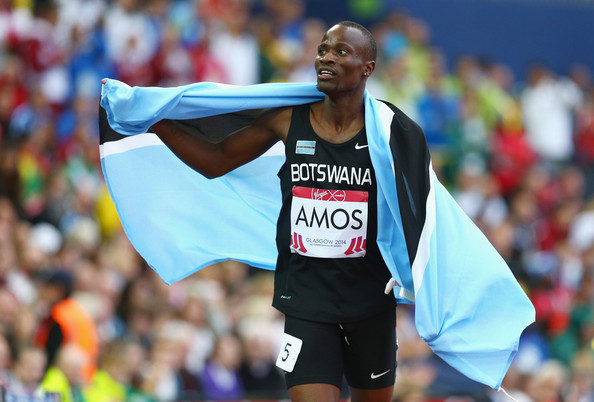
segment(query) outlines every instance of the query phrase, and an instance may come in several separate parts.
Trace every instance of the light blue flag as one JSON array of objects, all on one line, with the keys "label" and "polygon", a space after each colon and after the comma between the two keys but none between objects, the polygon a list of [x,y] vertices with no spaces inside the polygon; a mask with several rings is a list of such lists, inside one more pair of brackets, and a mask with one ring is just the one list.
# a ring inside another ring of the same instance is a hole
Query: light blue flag
[{"label": "light blue flag", "polygon": [[[108,80],[103,89],[101,101],[101,158],[104,175],[125,231],[134,246],[152,268],[169,284],[217,261],[235,259],[257,267],[274,269],[277,255],[275,239],[276,225],[281,203],[279,179],[276,174],[284,161],[284,148],[280,143],[259,158],[217,179],[206,179],[179,160],[154,134],[146,133],[152,124],[164,118],[178,120],[199,134],[212,130],[223,136],[249,123],[250,117],[239,117],[233,113],[314,102],[324,98],[314,84],[279,83],[240,87],[209,83],[202,83],[173,88],[131,88],[116,80]],[[365,121],[371,158],[376,173],[378,189],[378,245],[396,284],[394,294],[400,302],[414,302],[416,326],[419,334],[442,359],[468,377],[498,389],[514,357],[522,331],[534,320],[534,308],[503,260],[479,229],[463,212],[435,176],[421,129],[394,106],[376,100],[365,94]]]}]

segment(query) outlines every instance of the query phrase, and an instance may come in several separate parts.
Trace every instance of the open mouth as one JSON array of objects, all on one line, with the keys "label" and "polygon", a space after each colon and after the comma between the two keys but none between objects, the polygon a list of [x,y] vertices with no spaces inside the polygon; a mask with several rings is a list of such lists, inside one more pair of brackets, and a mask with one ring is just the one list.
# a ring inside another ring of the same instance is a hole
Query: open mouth
[{"label": "open mouth", "polygon": [[333,71],[328,69],[326,69],[323,68],[318,70],[318,78],[325,79],[330,79],[336,75],[337,74]]}]

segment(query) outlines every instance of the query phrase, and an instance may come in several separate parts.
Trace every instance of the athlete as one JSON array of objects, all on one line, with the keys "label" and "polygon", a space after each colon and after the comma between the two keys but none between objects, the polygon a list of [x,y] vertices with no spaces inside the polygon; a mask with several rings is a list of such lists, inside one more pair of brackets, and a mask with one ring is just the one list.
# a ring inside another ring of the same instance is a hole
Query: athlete
[{"label": "athlete", "polygon": [[154,124],[153,129],[164,143],[185,163],[208,178],[218,177],[258,157],[279,141],[285,142],[286,161],[279,172],[283,202],[277,226],[278,259],[275,274],[275,290],[273,306],[285,314],[285,333],[277,363],[285,372],[290,396],[293,401],[339,401],[343,374],[348,380],[352,401],[388,401],[392,399],[396,365],[395,297],[383,291],[391,276],[377,248],[376,181],[368,150],[364,119],[364,94],[367,79],[375,69],[376,42],[367,29],[353,22],[345,21],[331,27],[322,38],[315,61],[318,89],[326,95],[322,101],[301,106],[277,108],[264,113],[251,124],[215,144],[193,136],[166,119]]}]

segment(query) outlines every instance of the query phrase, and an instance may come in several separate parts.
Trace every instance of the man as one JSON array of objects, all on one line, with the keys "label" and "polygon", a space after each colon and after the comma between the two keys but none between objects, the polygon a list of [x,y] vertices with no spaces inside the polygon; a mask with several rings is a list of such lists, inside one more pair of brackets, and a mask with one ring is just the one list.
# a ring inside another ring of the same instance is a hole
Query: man
[{"label": "man", "polygon": [[46,356],[43,350],[34,346],[24,346],[18,353],[12,373],[8,376],[6,388],[9,395],[16,397],[31,397],[35,395],[40,383],[44,376],[46,364]]},{"label": "man", "polygon": [[[383,292],[391,276],[375,243],[377,228],[375,179],[368,150],[364,122],[364,98],[366,81],[375,69],[376,45],[371,34],[361,25],[351,22],[341,22],[328,30],[322,39],[315,62],[318,89],[326,95],[322,101],[297,107],[276,108],[262,115],[249,126],[214,144],[190,135],[167,120],[156,123],[152,127],[162,141],[185,163],[207,177],[218,177],[258,157],[280,140],[285,143],[287,161],[280,171],[283,204],[277,227],[277,243],[279,254],[276,268],[274,306],[286,315],[285,336],[279,358],[280,365],[285,371],[291,399],[295,401],[339,401],[343,372],[348,380],[353,401],[390,401],[392,396],[396,370],[395,298]],[[316,166],[315,174],[303,174],[313,162]],[[295,349],[295,342],[302,343],[301,350]]]},{"label": "man", "polygon": [[66,343],[60,347],[56,354],[55,361],[48,369],[40,385],[40,390],[42,395],[49,395],[59,394],[61,402],[76,402],[84,400],[82,389],[85,385],[84,376],[84,368],[87,364],[88,357],[86,351],[74,343]]},{"label": "man", "polygon": [[[395,361],[393,331],[394,300],[382,296],[379,284],[391,276],[384,292],[394,291],[397,300],[415,303],[415,323],[420,337],[446,362],[470,378],[498,390],[518,347],[520,334],[534,319],[534,308],[507,265],[479,228],[467,217],[435,175],[422,129],[396,107],[373,99],[363,88],[375,65],[373,40],[359,25],[344,22],[333,27],[324,35],[316,61],[318,83],[276,83],[238,87],[203,82],[175,88],[131,87],[115,80],[103,80],[100,115],[102,169],[127,235],[134,246],[166,283],[173,283],[217,261],[232,258],[258,267],[276,270],[274,306],[286,314],[286,328],[277,364],[286,371],[292,399],[336,400],[339,373],[344,372],[355,400],[386,400],[392,390]],[[192,134],[214,136],[235,131],[230,137],[216,144],[193,138]],[[253,111],[264,108],[273,109],[253,121]],[[284,156],[279,152],[279,139],[285,142]],[[183,164],[167,147],[196,171]],[[151,125],[158,135],[147,133]],[[376,358],[382,350],[385,361]],[[339,345],[327,339],[341,339]],[[357,359],[357,350],[366,358]]]},{"label": "man", "polygon": [[39,292],[39,300],[47,311],[46,315],[39,322],[34,337],[34,343],[44,349],[46,353],[48,366],[55,365],[57,356],[62,347],[67,344],[73,344],[80,348],[85,356],[85,363],[83,367],[83,381],[88,382],[96,368],[96,361],[98,353],[98,342],[97,331],[92,318],[82,305],[72,296],[74,288],[74,280],[71,273],[60,269],[52,269],[40,275]]}]

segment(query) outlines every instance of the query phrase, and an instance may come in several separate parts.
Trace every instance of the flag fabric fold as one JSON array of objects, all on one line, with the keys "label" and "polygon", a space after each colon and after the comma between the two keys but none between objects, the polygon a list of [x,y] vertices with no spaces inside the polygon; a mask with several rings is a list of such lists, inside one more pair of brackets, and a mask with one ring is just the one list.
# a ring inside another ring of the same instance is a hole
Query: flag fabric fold
[{"label": "flag fabric fold", "polygon": [[[106,182],[127,235],[136,249],[166,283],[173,283],[216,261],[235,259],[260,268],[274,269],[277,255],[275,237],[281,198],[277,172],[284,162],[284,148],[280,142],[259,158],[219,178],[209,180],[185,165],[150,130],[150,126],[163,118],[174,119],[197,135],[215,134],[219,139],[248,124],[256,114],[249,111],[314,102],[324,98],[314,84],[275,83],[241,87],[209,83],[201,83],[172,88],[152,88],[130,87],[116,80],[107,80],[102,92],[100,113],[101,161]],[[522,331],[534,320],[534,308],[502,258],[478,228],[462,211],[435,175],[423,133],[417,125],[393,105],[378,101],[365,93],[365,121],[371,158],[376,174],[378,190],[378,246],[397,285],[394,290],[399,302],[415,302],[415,321],[419,334],[442,359],[468,377],[497,389],[514,357]]]}]

